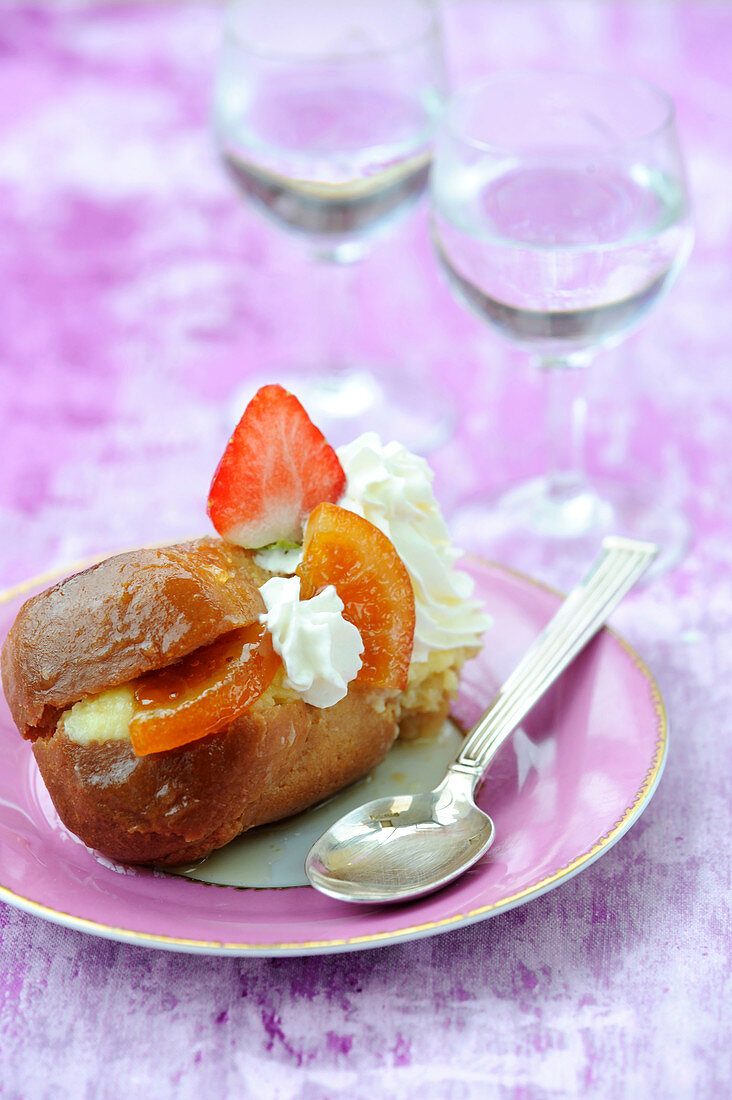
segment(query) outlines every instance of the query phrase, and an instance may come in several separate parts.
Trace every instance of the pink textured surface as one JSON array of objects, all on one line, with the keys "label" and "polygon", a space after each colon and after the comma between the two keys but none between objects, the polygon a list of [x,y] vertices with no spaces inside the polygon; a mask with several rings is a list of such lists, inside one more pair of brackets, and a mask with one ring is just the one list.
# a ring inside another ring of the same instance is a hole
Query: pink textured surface
[{"label": "pink textured surface", "polygon": [[[420,1094],[439,1098],[600,1096],[718,1097],[730,1090],[730,854],[730,483],[732,296],[732,6],[721,3],[447,3],[445,9],[451,65],[458,80],[505,65],[552,62],[617,66],[654,79],[676,98],[696,209],[697,247],[673,294],[626,344],[604,357],[592,374],[591,467],[641,466],[670,485],[693,519],[695,541],[679,569],[629,599],[613,620],[656,673],[675,733],[669,764],[655,799],[637,826],[597,864],[555,892],[482,925],[374,952],[309,959],[212,959],[164,953],[94,939],[0,906],[0,1094],[13,1098],[152,1095],[302,1098]],[[207,98],[220,9],[206,4],[0,5],[0,372],[0,569],[4,584],[93,552],[198,530],[208,479],[232,420],[225,398],[254,370],[276,372],[319,347],[303,258],[237,201],[210,148]],[[450,388],[461,415],[458,433],[433,458],[444,505],[537,471],[539,403],[530,370],[452,300],[431,259],[424,210],[381,245],[356,275],[361,308],[354,340],[358,350]]]}]

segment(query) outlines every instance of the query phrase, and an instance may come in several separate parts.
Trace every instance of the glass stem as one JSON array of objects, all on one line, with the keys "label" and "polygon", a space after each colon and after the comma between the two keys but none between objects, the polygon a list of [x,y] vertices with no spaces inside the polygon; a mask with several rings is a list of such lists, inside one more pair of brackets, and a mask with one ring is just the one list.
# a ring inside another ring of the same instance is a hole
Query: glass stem
[{"label": "glass stem", "polygon": [[320,292],[318,296],[321,360],[318,400],[322,412],[330,417],[356,417],[376,405],[379,395],[377,383],[368,373],[353,366],[354,324],[356,319],[354,274],[358,263],[368,251],[367,245],[357,241],[343,241],[331,243],[317,243],[311,249],[311,257],[320,279]]},{"label": "glass stem", "polygon": [[546,465],[546,482],[549,495],[560,505],[589,492],[585,466],[587,401],[586,396],[586,370],[589,359],[570,357],[546,358],[540,359],[539,364],[545,389],[547,458]]},{"label": "glass stem", "polygon": [[319,338],[324,372],[341,382],[347,370],[346,365],[350,357],[346,349],[354,339],[353,325],[354,317],[354,273],[358,256],[344,260],[338,246],[319,249],[314,252],[313,259],[318,271],[321,287],[318,303],[320,329]]}]

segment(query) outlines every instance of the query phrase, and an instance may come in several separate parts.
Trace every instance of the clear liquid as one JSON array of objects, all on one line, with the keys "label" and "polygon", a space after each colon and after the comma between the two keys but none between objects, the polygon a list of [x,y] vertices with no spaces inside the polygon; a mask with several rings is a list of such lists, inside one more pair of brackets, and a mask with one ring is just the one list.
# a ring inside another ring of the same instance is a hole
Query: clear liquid
[{"label": "clear liquid", "polygon": [[371,233],[408,209],[425,190],[429,172],[433,118],[437,104],[428,96],[421,98],[347,82],[336,74],[318,74],[306,79],[302,73],[257,84],[256,88],[233,95],[219,92],[218,128],[225,160],[238,186],[262,209],[293,230],[328,237],[349,237]]},{"label": "clear liquid", "polygon": [[466,301],[508,338],[546,356],[570,354],[617,340],[644,315],[672,280],[686,257],[691,237],[682,188],[666,177],[635,170],[591,173],[570,168],[518,168],[484,180],[466,168],[461,175],[436,181],[436,208],[433,229],[438,254],[452,282]]},{"label": "clear liquid", "polygon": [[231,175],[244,194],[262,209],[293,230],[317,236],[345,238],[367,234],[386,225],[416,202],[425,190],[429,173],[430,155],[425,152],[366,179],[332,184],[289,179],[239,158],[231,152],[225,152],[224,156]]}]

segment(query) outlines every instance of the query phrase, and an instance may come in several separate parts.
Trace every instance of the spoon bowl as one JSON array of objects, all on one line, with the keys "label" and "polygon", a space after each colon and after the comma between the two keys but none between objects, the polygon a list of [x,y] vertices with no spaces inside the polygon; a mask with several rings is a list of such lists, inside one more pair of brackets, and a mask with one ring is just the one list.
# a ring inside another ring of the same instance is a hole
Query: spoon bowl
[{"label": "spoon bowl", "polygon": [[400,795],[375,800],[343,816],[318,839],[306,857],[305,871],[312,885],[326,895],[345,901],[368,903],[399,902],[423,896],[452,882],[486,853],[495,838],[493,820],[475,805],[474,792],[499,748],[545,692],[603,625],[608,615],[651,564],[659,549],[652,544],[614,537],[603,541],[603,552],[583,582],[575,587],[523,658],[466,739],[442,782],[432,791],[415,795]]},{"label": "spoon bowl", "polygon": [[345,815],[320,838],[310,851],[306,867],[309,879],[322,893],[341,899],[368,902],[399,901],[419,897],[447,884],[480,859],[492,844],[495,832],[492,819],[473,803],[470,776],[452,770],[435,790],[418,794],[379,798]]}]

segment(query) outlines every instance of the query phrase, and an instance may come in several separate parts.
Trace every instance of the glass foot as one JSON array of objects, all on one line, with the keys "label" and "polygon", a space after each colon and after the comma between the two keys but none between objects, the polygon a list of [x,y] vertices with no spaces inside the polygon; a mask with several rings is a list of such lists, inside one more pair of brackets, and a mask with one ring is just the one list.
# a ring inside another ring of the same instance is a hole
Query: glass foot
[{"label": "glass foot", "polygon": [[321,375],[301,374],[282,375],[274,373],[266,378],[250,378],[234,393],[229,410],[233,424],[239,419],[247,403],[261,385],[276,381],[297,396],[314,422],[334,447],[349,442],[366,431],[376,431],[385,443],[395,439],[413,452],[427,454],[451,437],[455,423],[454,407],[445,393],[431,385],[420,388],[406,380],[397,381],[393,376],[388,382],[366,369],[352,369],[347,371]]},{"label": "glass foot", "polygon": [[462,548],[524,572],[564,589],[571,586],[596,555],[603,537],[612,534],[653,542],[660,547],[660,553],[644,577],[645,582],[675,567],[685,554],[690,540],[690,527],[685,515],[662,498],[661,494],[627,483],[598,482],[591,487],[569,489],[563,494],[543,479],[536,479],[513,488],[493,502],[474,498],[455,508],[448,520],[454,543]]}]

